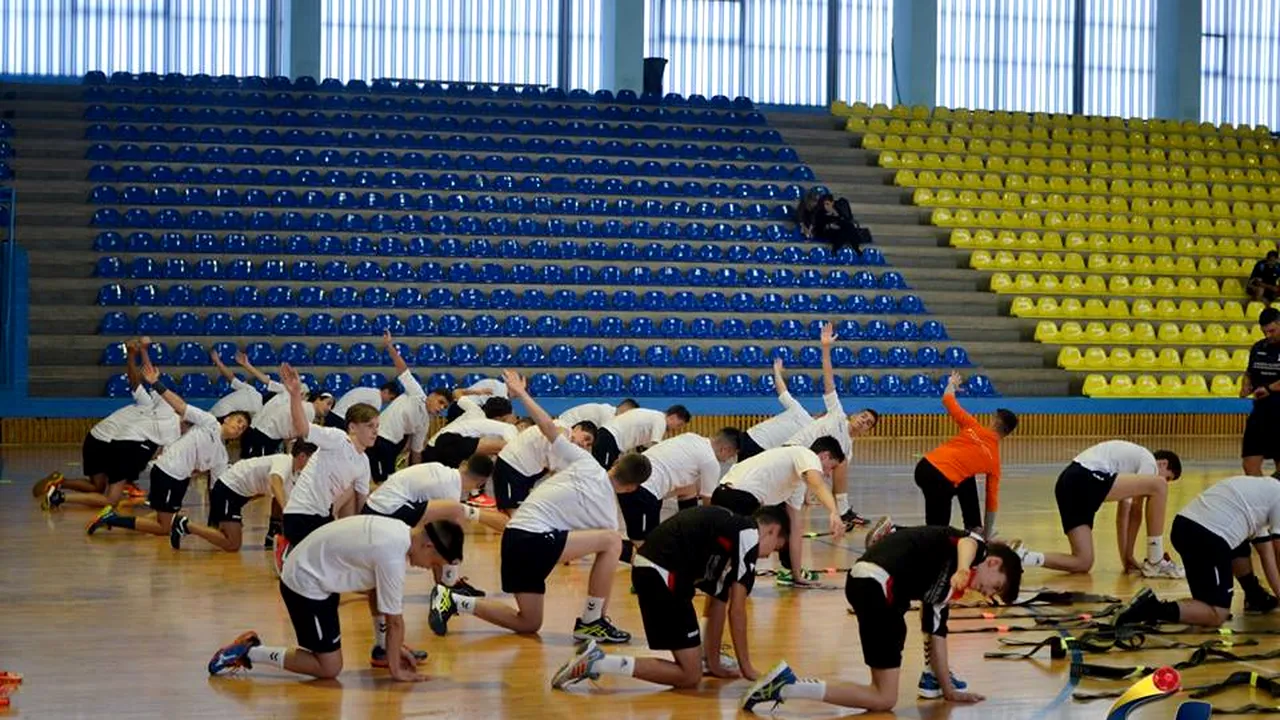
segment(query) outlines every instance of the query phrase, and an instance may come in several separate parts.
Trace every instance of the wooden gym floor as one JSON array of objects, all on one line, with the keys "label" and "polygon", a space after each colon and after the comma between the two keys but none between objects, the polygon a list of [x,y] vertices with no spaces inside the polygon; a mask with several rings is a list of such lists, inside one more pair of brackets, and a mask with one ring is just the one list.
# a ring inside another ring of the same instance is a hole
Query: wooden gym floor
[{"label": "wooden gym floor", "polygon": [[[343,598],[345,669],[338,682],[307,681],[269,668],[230,678],[208,678],[204,665],[215,649],[244,629],[255,628],[269,645],[291,645],[292,632],[264,551],[249,546],[237,555],[222,554],[192,537],[177,554],[161,539],[115,531],[84,536],[89,510],[73,509],[43,515],[29,493],[31,483],[50,470],[78,471],[78,447],[0,447],[0,669],[22,673],[26,681],[7,712],[12,717],[321,718],[540,717],[553,713],[580,718],[705,718],[734,716],[745,681],[706,681],[697,692],[673,692],[630,679],[606,678],[596,688],[583,683],[569,693],[551,692],[548,679],[571,652],[570,628],[584,598],[587,566],[560,568],[553,577],[544,632],[538,637],[517,637],[465,616],[453,621],[449,637],[435,638],[426,623],[430,576],[415,569],[408,582],[406,600],[409,642],[432,653],[426,667],[433,681],[401,686],[367,665],[371,631],[363,597]],[[971,708],[915,699],[915,683],[922,664],[919,633],[912,615],[897,717],[939,719],[1101,718],[1109,701],[1080,704],[1069,699],[1067,661],[983,661],[982,652],[998,648],[993,634],[952,635],[952,667],[988,700]],[[847,613],[842,591],[780,589],[761,577],[752,596],[750,629],[754,662],[762,672],[784,657],[801,674],[865,682],[855,620]],[[1059,469],[1088,442],[1024,441],[1007,445],[1000,535],[1025,538],[1036,549],[1064,549],[1051,488]],[[867,517],[890,512],[902,523],[919,521],[923,509],[910,475],[915,460],[932,440],[870,440],[860,443],[850,500]],[[1181,438],[1150,443],[1181,452],[1187,471],[1170,496],[1175,511],[1206,485],[1238,472],[1237,440]],[[1069,577],[1039,569],[1028,572],[1023,586],[1083,590],[1128,597],[1141,583],[1118,572],[1112,509],[1098,517],[1098,563],[1091,577]],[[497,537],[479,529],[468,536],[466,573],[479,588],[498,588]],[[638,634],[629,652],[644,654],[640,619],[623,570],[614,585],[610,613],[618,625]],[[850,565],[862,540],[855,535],[839,546],[815,539],[807,550],[815,567]],[[1091,661],[1120,665],[1173,663],[1187,656],[1187,649],[1090,656]],[[1257,665],[1217,664],[1184,673],[1184,683],[1215,681],[1238,669],[1275,673],[1280,665],[1272,661]],[[842,709],[796,700],[777,709],[777,717],[839,717]],[[1221,706],[1280,703],[1243,688],[1213,698]],[[266,504],[257,502],[247,508],[246,538],[259,542],[265,525]],[[1280,628],[1280,615],[1247,618],[1238,613],[1234,628]],[[1134,718],[1171,718],[1177,702],[1168,700],[1137,711]],[[1161,595],[1187,595],[1182,580],[1152,581]],[[1127,683],[1084,679],[1082,690],[1122,689]],[[187,498],[194,517],[206,512],[202,491]],[[1246,653],[1280,647],[1280,639],[1265,638]],[[985,620],[953,621],[952,628],[980,626]],[[1039,640],[1048,632],[1018,635]]]}]

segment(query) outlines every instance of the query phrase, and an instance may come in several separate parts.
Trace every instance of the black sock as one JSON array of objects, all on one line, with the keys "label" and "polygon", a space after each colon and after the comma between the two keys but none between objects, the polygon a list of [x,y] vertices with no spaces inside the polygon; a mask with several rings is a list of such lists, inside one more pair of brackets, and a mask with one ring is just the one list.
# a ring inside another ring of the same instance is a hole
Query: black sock
[{"label": "black sock", "polygon": [[130,529],[136,529],[136,518],[132,516],[115,515],[107,518],[104,524],[111,527],[116,527]]},{"label": "black sock", "polygon": [[693,498],[686,498],[678,499],[677,503],[679,510],[683,510],[699,506],[699,499],[695,497]]},{"label": "black sock", "polygon": [[622,543],[622,549],[620,555],[620,562],[626,563],[630,563],[634,554],[634,543],[630,540],[624,539]]},{"label": "black sock", "polygon": [[1174,623],[1180,621],[1180,610],[1177,601],[1161,601],[1156,605],[1155,614],[1155,618],[1160,621]]},{"label": "black sock", "polygon": [[1245,593],[1245,598],[1254,598],[1265,593],[1259,581],[1255,574],[1251,572],[1243,576],[1236,578]]}]

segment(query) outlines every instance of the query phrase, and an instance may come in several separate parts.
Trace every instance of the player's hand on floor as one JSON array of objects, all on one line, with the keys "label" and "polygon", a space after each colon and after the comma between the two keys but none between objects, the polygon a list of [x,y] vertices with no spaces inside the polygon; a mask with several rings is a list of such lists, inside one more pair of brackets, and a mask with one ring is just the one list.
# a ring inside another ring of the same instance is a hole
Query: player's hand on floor
[{"label": "player's hand on floor", "polygon": [[740,665],[739,672],[742,678],[753,682],[759,678],[759,674],[750,663]]},{"label": "player's hand on floor", "polygon": [[845,528],[843,520],[838,514],[834,513],[829,515],[829,531],[835,540],[841,539],[845,533]]},{"label": "player's hand on floor", "polygon": [[708,670],[709,674],[717,678],[728,679],[737,679],[740,675],[739,671],[735,669],[726,668],[717,661],[713,663],[708,660]]},{"label": "player's hand on floor", "polygon": [[946,701],[955,703],[970,704],[981,702],[985,700],[984,696],[976,693],[964,691],[952,690],[944,693],[943,697]]}]

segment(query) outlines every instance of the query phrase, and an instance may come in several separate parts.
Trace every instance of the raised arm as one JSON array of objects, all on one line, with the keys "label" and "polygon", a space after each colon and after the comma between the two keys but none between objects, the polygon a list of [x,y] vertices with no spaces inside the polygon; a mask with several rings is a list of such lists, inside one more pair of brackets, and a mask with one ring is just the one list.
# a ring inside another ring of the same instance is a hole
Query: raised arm
[{"label": "raised arm", "polygon": [[961,381],[961,375],[954,370],[950,375],[942,400],[944,407],[953,420],[962,428],[974,427],[979,425],[978,421],[961,406],[955,396],[956,391]]},{"label": "raised arm", "polygon": [[229,381],[233,381],[237,378],[230,369],[226,367],[216,349],[211,349],[209,355],[211,361],[222,377]]},{"label": "raised arm", "polygon": [[158,369],[147,361],[143,370],[143,378],[151,390],[167,403],[179,417],[183,417],[187,409],[187,404],[181,396],[160,384],[160,374]]},{"label": "raised arm", "polygon": [[517,373],[511,370],[504,370],[503,377],[510,395],[521,400],[524,404],[529,415],[547,440],[554,443],[560,434],[560,428],[554,422],[551,416],[535,402],[528,392],[525,380]]},{"label": "raised arm", "polygon": [[293,436],[297,438],[306,438],[309,433],[310,423],[306,417],[300,379],[296,370],[289,363],[281,364],[280,371],[281,381],[289,395],[290,403],[290,408]]},{"label": "raised arm", "polygon": [[265,385],[271,385],[272,381],[270,377],[256,368],[248,359],[246,354],[242,351],[238,351],[235,355],[235,362],[253,377]]},{"label": "raised arm", "polygon": [[831,353],[832,346],[836,338],[834,326],[828,321],[822,327],[820,333],[822,370],[824,387],[824,395],[836,394],[836,390]]},{"label": "raised arm", "polygon": [[142,378],[137,363],[139,352],[145,352],[139,340],[131,340],[126,343],[126,373],[129,385],[131,389],[138,387]]},{"label": "raised arm", "polygon": [[400,375],[408,371],[408,367],[406,363],[394,343],[393,338],[389,330],[385,330],[383,334],[383,344],[395,367],[396,375]]}]

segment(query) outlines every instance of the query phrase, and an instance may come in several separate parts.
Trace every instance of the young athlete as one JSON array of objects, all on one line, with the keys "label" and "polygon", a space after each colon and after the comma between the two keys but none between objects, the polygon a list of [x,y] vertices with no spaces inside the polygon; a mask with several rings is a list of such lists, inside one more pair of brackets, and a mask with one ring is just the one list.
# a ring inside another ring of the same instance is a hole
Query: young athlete
[{"label": "young athlete", "polygon": [[[427,443],[427,457],[432,461],[456,468],[466,458],[478,454],[492,457],[498,455],[506,444],[515,440],[519,432],[515,425],[515,418],[510,411],[510,402],[503,398],[495,398],[485,403],[484,415],[463,414],[439,430]],[[490,418],[490,411],[498,414]]]},{"label": "young athlete", "polygon": [[[1280,549],[1280,482],[1268,477],[1236,476],[1213,484],[1194,499],[1174,517],[1170,534],[1171,543],[1184,562],[1192,599],[1179,601],[1159,601],[1150,587],[1141,589],[1115,617],[1115,626],[1158,621],[1213,627],[1221,626],[1229,618],[1233,589],[1233,576],[1251,570],[1250,540],[1258,553],[1264,573],[1273,592],[1280,594],[1280,574],[1277,570],[1277,553]],[[1261,611],[1273,609],[1276,603],[1273,599]]]},{"label": "young athlete", "polygon": [[676,496],[687,506],[696,505],[699,495],[710,497],[718,485],[721,473],[721,464],[735,457],[741,432],[736,428],[724,428],[712,439],[693,433],[686,433],[661,441],[644,452],[651,465],[650,478],[634,492],[619,494],[618,501],[629,539],[624,545],[624,560],[630,555],[627,549],[632,543],[639,545],[659,524],[663,501],[670,496]]},{"label": "young athlete", "polygon": [[465,388],[459,388],[454,390],[450,398],[451,403],[445,411],[444,415],[447,422],[452,422],[466,412],[467,405],[461,402],[464,397],[471,401],[473,397],[498,398],[507,399],[509,395],[508,390],[504,383],[500,380],[489,378],[480,380]]},{"label": "young athlete", "polygon": [[[233,391],[219,399],[209,411],[214,417],[222,418],[234,411],[245,412],[252,418],[264,408],[264,396],[254,386],[238,378],[223,362],[218,352],[215,350],[210,352],[210,360],[221,375],[228,380]],[[235,363],[265,386],[269,394],[281,393],[285,389],[280,384],[253,366],[244,351],[237,351],[234,356]]]},{"label": "young athlete", "polygon": [[[507,521],[507,517],[491,510],[482,510],[460,503],[461,494],[485,485],[493,471],[493,460],[487,456],[476,455],[463,462],[457,470],[437,463],[426,463],[407,467],[393,474],[369,496],[361,513],[395,518],[412,527],[443,520],[462,526],[466,521],[475,521],[501,532]],[[451,588],[458,595],[481,597],[486,593],[471,586],[459,573],[459,566],[450,564],[436,571],[436,580]]]},{"label": "young athlete", "polygon": [[[1112,440],[1094,445],[1081,453],[1062,471],[1055,485],[1055,495],[1062,526],[1071,546],[1070,554],[1032,552],[1019,541],[1012,544],[1027,567],[1043,567],[1074,573],[1088,573],[1094,562],[1093,527],[1096,514],[1105,502],[1117,502],[1117,544],[1125,570],[1138,570],[1146,577],[1182,577],[1181,572],[1164,551],[1163,533],[1168,483],[1179,479],[1182,469],[1179,457],[1168,449],[1152,452],[1141,446],[1126,441]],[[1145,510],[1147,532],[1146,558],[1140,565],[1133,559],[1133,549]]]},{"label": "young athlete", "polygon": [[198,472],[208,472],[211,477],[218,477],[229,463],[225,444],[240,437],[249,424],[247,413],[233,412],[220,421],[209,413],[188,404],[177,394],[160,384],[160,372],[149,364],[142,372],[148,389],[158,394],[180,416],[192,426],[183,436],[168,446],[152,466],[148,503],[156,513],[154,519],[120,515],[113,506],[106,506],[86,527],[86,533],[91,535],[101,527],[117,527],[160,536],[169,536],[174,515],[180,510],[192,476]]},{"label": "young athlete", "polygon": [[429,523],[418,533],[397,519],[365,515],[343,518],[315,531],[290,552],[281,573],[280,592],[294,629],[299,648],[265,647],[255,631],[247,631],[216,652],[207,666],[212,676],[238,668],[251,669],[259,663],[322,679],[336,678],[343,668],[339,611],[340,593],[366,592],[374,630],[371,665],[389,668],[393,680],[411,682],[427,679],[417,672],[418,662],[426,656],[406,646],[402,599],[407,566],[434,568],[462,561],[464,538],[460,527],[445,521]]},{"label": "young athlete", "polygon": [[[952,371],[942,400],[944,407],[960,429],[958,433],[923,457],[915,467],[915,482],[924,494],[926,525],[950,525],[952,499],[958,497],[966,529],[983,531],[986,537],[994,537],[994,526],[999,500],[999,485],[1001,470],[999,442],[1017,429],[1018,417],[1008,409],[998,409],[989,425],[985,427],[963,409],[954,396],[961,379],[959,373]],[[978,473],[986,475],[986,512],[985,521],[980,511],[975,477]]]},{"label": "young athlete", "polygon": [[[804,523],[800,514],[806,498],[806,491],[814,493],[829,512],[828,529],[837,541],[847,531],[831,493],[822,477],[846,459],[838,441],[827,436],[816,439],[810,447],[787,446],[766,451],[729,469],[711,496],[710,504],[724,507],[743,515],[751,515],[760,507],[785,503],[790,529],[787,552],[780,557],[785,569],[802,568]],[[779,577],[780,584],[810,585],[810,581],[801,574],[795,573]]]},{"label": "young athlete", "polygon": [[[292,422],[289,393],[279,392],[264,404],[261,410],[253,416],[253,422],[241,440],[241,458],[258,457],[279,453],[285,441],[298,437]],[[321,422],[332,407],[334,399],[331,393],[311,391],[305,384],[300,387],[308,399],[304,409],[307,422]]]},{"label": "young athlete", "polygon": [[[606,654],[591,640],[554,675],[552,687],[559,689],[584,679],[596,679],[602,674],[629,676],[682,689],[697,687],[703,675],[702,657],[707,659],[707,671],[715,677],[755,679],[758,675],[749,659],[746,600],[753,587],[757,557],[767,556],[784,545],[789,534],[788,516],[777,507],[763,507],[752,516],[739,515],[725,508],[706,506],[683,510],[654,528],[644,546],[637,552],[631,573],[649,649],[671,651],[674,660]],[[719,659],[726,615],[737,658],[738,670],[723,667]],[[703,640],[693,601],[696,589],[710,597],[706,636]]]},{"label": "young athlete", "polygon": [[870,685],[799,679],[784,660],[762,677],[742,698],[742,708],[750,712],[758,703],[779,703],[794,699],[811,699],[845,707],[890,712],[897,702],[902,653],[906,638],[905,615],[912,601],[921,601],[920,616],[930,670],[923,672],[918,688],[920,696],[964,703],[980,702],[984,697],[966,691],[966,685],[951,674],[946,643],[948,606],[952,598],[971,590],[989,598],[999,596],[1006,604],[1017,599],[1023,569],[1015,552],[1001,544],[987,544],[980,535],[945,526],[899,528],[871,547],[850,570],[846,581],[845,596],[856,615],[864,660],[872,672]]},{"label": "young athlete", "polygon": [[590,422],[597,427],[601,427],[611,422],[618,416],[634,408],[621,405],[616,406],[605,403],[586,403],[569,408],[560,414],[556,419],[559,424],[568,427],[572,427],[581,422],[586,421]]},{"label": "young athlete", "polygon": [[398,457],[405,448],[409,449],[409,466],[421,462],[423,450],[426,445],[430,416],[426,393],[411,372],[394,343],[389,330],[383,334],[383,345],[394,365],[398,380],[405,391],[392,401],[382,412],[376,439],[373,446],[368,450],[373,483],[381,483],[395,471]]},{"label": "young athlete", "polygon": [[403,393],[402,384],[397,380],[391,380],[377,387],[356,387],[349,390],[337,399],[332,409],[325,417],[325,426],[345,429],[345,414],[348,409],[357,404],[365,404],[380,409],[387,406]]},{"label": "young athlete", "polygon": [[667,432],[677,433],[692,419],[689,411],[682,405],[673,405],[664,412],[639,407],[616,415],[612,421],[599,428],[591,451],[603,468],[609,469],[621,454],[634,450],[641,450],[662,440]]},{"label": "young athlete", "polygon": [[783,408],[782,412],[752,426],[742,435],[740,448],[737,458],[738,462],[748,460],[764,450],[780,447],[812,422],[814,417],[790,394],[782,373],[784,367],[781,359],[775,359],[773,364],[774,382],[779,401]]},{"label": "young athlete", "polygon": [[294,444],[289,454],[280,454],[241,460],[229,466],[214,481],[209,489],[209,512],[207,525],[192,523],[186,515],[176,513],[169,534],[171,546],[176,550],[180,548],[182,536],[194,535],[227,552],[238,552],[242,543],[242,508],[255,497],[266,496],[283,508],[296,476],[305,466],[317,449],[313,443],[299,441]]},{"label": "young athlete", "polygon": [[[497,509],[509,515],[527,498],[534,486],[551,467],[551,444],[535,424],[519,432],[513,441],[505,444],[498,454],[494,464],[493,480]],[[571,425],[567,431],[570,442],[590,452],[598,427],[586,419]],[[561,420],[556,419],[557,426],[566,427]]]},{"label": "young athlete", "polygon": [[460,611],[519,633],[537,633],[542,624],[547,578],[558,564],[595,554],[588,586],[588,597],[582,615],[575,621],[574,638],[612,643],[628,643],[631,635],[615,627],[604,614],[622,545],[618,525],[616,493],[632,491],[650,477],[650,463],[644,456],[632,453],[622,456],[611,470],[605,471],[588,452],[572,443],[551,418],[529,395],[523,378],[509,370],[503,375],[510,395],[520,399],[550,444],[552,465],[561,469],[535,488],[508,522],[501,540],[502,591],[515,595],[516,609],[496,600],[459,597],[440,584],[432,589],[429,623],[436,635],[445,635],[449,619]]},{"label": "young athlete", "polygon": [[1242,460],[1244,475],[1263,475],[1263,461],[1270,458],[1280,472],[1280,441],[1276,440],[1280,428],[1280,310],[1268,306],[1260,313],[1258,321],[1264,337],[1251,347],[1246,370],[1243,375],[1241,396],[1253,399],[1252,407],[1247,419],[1242,439]]}]

